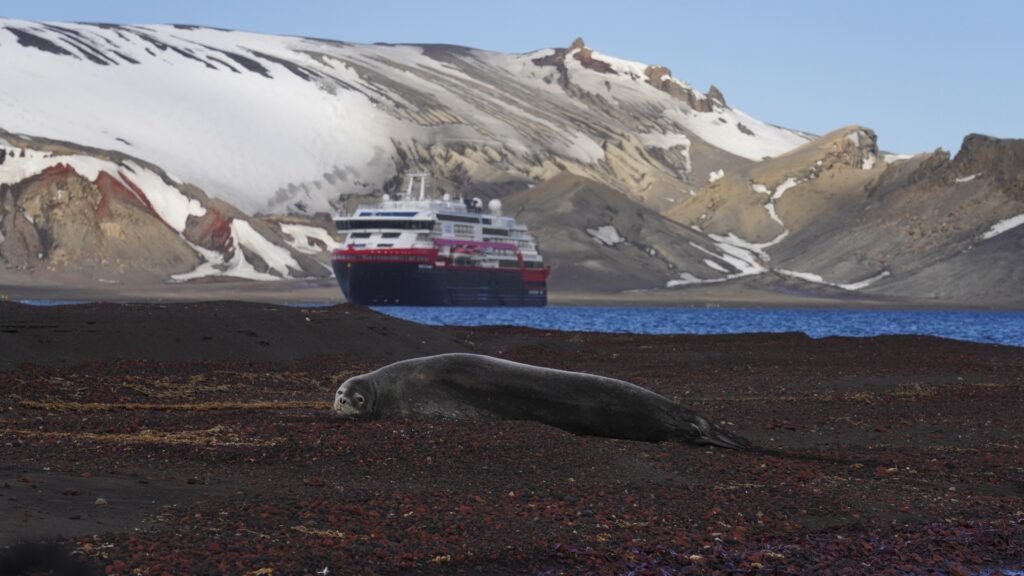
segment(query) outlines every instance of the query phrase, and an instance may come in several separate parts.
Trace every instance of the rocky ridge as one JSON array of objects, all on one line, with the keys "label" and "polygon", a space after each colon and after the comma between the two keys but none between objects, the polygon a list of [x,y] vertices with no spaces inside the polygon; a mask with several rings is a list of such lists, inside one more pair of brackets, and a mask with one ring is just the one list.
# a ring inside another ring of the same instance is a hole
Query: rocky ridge
[{"label": "rocky ridge", "polygon": [[[322,241],[307,243],[308,251],[289,246],[298,242],[278,222],[250,217],[224,201],[209,198],[202,190],[173,179],[160,168],[120,153],[90,149],[70,144],[0,133],[0,261],[7,270],[43,278],[75,277],[108,284],[174,281],[225,276],[260,279],[327,276],[328,248]],[[302,225],[328,233],[305,217]]]},{"label": "rocky ridge", "polygon": [[879,153],[873,131],[858,127],[849,127],[824,136],[789,153],[725,175],[702,190],[692,200],[666,212],[669,217],[757,255],[759,271],[872,294],[925,300],[968,301],[979,298],[994,303],[1020,302],[1012,287],[1020,274],[1009,247],[1021,240],[1017,219],[1024,211],[1015,181],[1024,173],[1024,166],[1012,161],[1021,141],[1004,141],[976,135],[968,136],[955,160],[942,150],[907,158]]}]

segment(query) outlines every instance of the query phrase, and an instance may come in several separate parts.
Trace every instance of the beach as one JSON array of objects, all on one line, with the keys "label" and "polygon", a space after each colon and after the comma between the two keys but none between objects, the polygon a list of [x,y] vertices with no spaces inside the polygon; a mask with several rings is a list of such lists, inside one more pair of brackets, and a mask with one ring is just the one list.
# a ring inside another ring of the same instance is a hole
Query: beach
[{"label": "beach", "polygon": [[[0,301],[0,544],[59,540],[99,574],[510,574],[727,573],[972,574],[984,569],[1024,568],[1024,418],[1024,349],[914,336],[813,339],[798,333],[689,336],[571,333],[507,327],[439,328],[417,325],[351,305],[305,308],[234,302],[33,307]],[[343,380],[397,360],[447,352],[470,352],[627,380],[675,400],[772,453],[577,436],[533,421],[353,421],[337,417],[329,410],[334,391]]]}]

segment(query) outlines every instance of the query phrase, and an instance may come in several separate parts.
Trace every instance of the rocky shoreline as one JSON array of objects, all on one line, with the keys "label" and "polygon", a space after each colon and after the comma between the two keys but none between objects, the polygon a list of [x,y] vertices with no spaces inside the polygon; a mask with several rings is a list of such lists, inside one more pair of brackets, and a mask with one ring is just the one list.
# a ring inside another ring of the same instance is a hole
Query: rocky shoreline
[{"label": "rocky shoreline", "polygon": [[[651,336],[551,332],[516,328],[438,329],[411,324],[352,306],[310,309],[218,302],[170,305],[91,305],[39,309],[0,302],[0,547],[22,540],[63,542],[99,574],[283,574],[414,573],[487,574],[737,573],[968,574],[989,568],[1020,568],[1024,552],[1024,419],[1024,349],[915,337],[811,339],[803,335]],[[782,451],[774,455],[574,436],[533,422],[351,422],[332,417],[327,403],[340,380],[397,359],[449,351],[472,351],[545,366],[590,372],[629,380],[679,400],[765,447]]]}]

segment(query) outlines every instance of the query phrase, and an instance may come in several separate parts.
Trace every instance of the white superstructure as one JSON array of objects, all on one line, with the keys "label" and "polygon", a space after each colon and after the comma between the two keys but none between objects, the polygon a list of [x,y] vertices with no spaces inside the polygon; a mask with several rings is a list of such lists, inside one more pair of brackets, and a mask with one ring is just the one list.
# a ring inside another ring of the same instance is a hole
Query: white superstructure
[{"label": "white superstructure", "polygon": [[352,214],[335,218],[337,229],[346,235],[343,241],[346,251],[374,251],[420,249],[437,249],[437,265],[467,265],[484,267],[543,268],[543,260],[537,249],[535,240],[526,227],[511,217],[501,216],[501,202],[493,199],[485,212],[481,200],[454,200],[447,194],[440,198],[431,198],[427,192],[428,173],[409,173],[405,193],[393,200],[386,195],[379,204],[361,205]]}]

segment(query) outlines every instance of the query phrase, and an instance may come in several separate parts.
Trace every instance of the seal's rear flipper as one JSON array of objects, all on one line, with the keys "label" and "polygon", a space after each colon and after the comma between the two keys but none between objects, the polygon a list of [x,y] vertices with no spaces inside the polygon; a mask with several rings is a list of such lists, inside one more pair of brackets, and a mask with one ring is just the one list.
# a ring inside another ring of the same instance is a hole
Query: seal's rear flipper
[{"label": "seal's rear flipper", "polygon": [[748,440],[740,436],[713,426],[708,434],[703,434],[697,442],[736,450],[747,450],[753,447],[753,444]]},{"label": "seal's rear flipper", "polygon": [[709,445],[738,450],[746,450],[752,448],[753,444],[748,440],[738,435],[713,425],[704,418],[688,411],[683,411],[685,425],[680,430],[679,439],[688,443],[702,445]]}]

